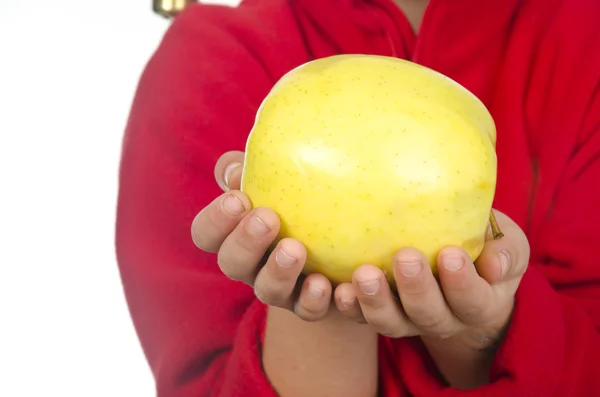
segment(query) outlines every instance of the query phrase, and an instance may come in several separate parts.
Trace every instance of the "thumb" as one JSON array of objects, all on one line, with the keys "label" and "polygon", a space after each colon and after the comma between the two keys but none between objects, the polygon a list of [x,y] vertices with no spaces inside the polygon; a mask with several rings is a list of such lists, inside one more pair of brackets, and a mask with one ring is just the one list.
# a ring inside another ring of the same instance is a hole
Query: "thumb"
[{"label": "thumb", "polygon": [[483,250],[475,262],[479,274],[491,284],[514,279],[519,279],[525,271],[529,262],[530,252],[529,244],[526,235],[519,226],[506,215],[499,211],[494,210],[498,224],[505,236],[500,239],[494,240],[491,232],[488,228],[488,233]]},{"label": "thumb", "polygon": [[218,184],[224,191],[233,190],[239,190],[241,181],[242,167],[244,159],[244,152],[238,151],[231,151],[223,154],[217,161],[214,171],[215,177]]}]

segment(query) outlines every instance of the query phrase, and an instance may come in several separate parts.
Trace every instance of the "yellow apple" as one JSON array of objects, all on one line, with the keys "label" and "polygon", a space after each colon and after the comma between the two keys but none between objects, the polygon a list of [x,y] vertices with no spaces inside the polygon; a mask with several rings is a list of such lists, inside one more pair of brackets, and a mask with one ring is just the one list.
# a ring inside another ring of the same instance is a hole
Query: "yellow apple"
[{"label": "yellow apple", "polygon": [[393,254],[402,247],[410,246],[423,251],[435,273],[437,256],[441,248],[449,245],[463,247],[474,260],[482,251],[496,185],[497,162],[495,149],[496,131],[493,119],[484,105],[478,98],[458,83],[435,71],[408,61],[388,57],[363,55],[339,55],[312,61],[294,69],[280,79],[261,104],[247,142],[241,187],[254,205],[272,208],[282,220],[279,238],[292,237],[304,243],[308,252],[305,273],[320,272],[336,283],[350,281],[355,268],[362,264],[373,264],[383,269],[391,282]]}]

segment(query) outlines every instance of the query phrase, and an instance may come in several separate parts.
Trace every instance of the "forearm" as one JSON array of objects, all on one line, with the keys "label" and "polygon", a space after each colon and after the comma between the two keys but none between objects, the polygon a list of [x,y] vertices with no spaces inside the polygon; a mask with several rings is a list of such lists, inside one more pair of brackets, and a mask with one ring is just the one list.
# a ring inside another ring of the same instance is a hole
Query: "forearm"
[{"label": "forearm", "polygon": [[319,395],[331,397],[341,396],[346,397],[363,397],[376,396],[378,383],[377,348],[377,336],[368,325],[357,324],[335,317],[340,315],[336,314],[319,322],[306,322],[286,310],[275,308],[269,308],[262,358],[265,371],[270,381],[281,397],[311,397]]}]

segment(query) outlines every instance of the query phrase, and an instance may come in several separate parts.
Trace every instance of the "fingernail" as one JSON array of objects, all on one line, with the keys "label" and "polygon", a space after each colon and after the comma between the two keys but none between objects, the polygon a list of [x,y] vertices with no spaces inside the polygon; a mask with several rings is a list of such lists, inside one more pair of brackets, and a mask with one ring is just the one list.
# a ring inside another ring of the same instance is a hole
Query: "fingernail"
[{"label": "fingernail", "polygon": [[277,263],[282,267],[289,267],[296,263],[297,259],[289,255],[282,249],[280,249],[276,254],[275,258]]},{"label": "fingernail", "polygon": [[316,286],[312,285],[309,283],[307,291],[308,296],[312,299],[317,300],[323,297],[324,295],[324,291],[323,289]]},{"label": "fingernail", "polygon": [[462,256],[454,254],[451,254],[443,256],[443,265],[447,270],[452,271],[456,271],[460,270],[463,266],[464,264],[464,260]]},{"label": "fingernail", "polygon": [[502,275],[500,276],[503,278],[505,277],[508,271],[509,265],[509,260],[508,253],[504,251],[502,251],[498,254],[500,259]]},{"label": "fingernail", "polygon": [[243,204],[239,198],[232,194],[231,194],[227,196],[223,202],[223,207],[226,212],[232,215],[238,215],[244,212],[244,208]]},{"label": "fingernail", "polygon": [[417,262],[401,262],[400,265],[400,270],[403,275],[407,277],[413,277],[419,274],[422,269],[422,265],[420,261],[415,261]]},{"label": "fingernail", "polygon": [[353,307],[355,303],[355,299],[353,298],[345,298],[347,299],[342,299],[340,300],[343,307],[348,308],[349,308]]},{"label": "fingernail", "polygon": [[225,190],[229,190],[229,183],[230,179],[233,174],[233,172],[242,164],[238,162],[234,162],[227,166],[224,171],[224,188]]},{"label": "fingernail", "polygon": [[359,285],[363,293],[367,295],[373,295],[378,291],[379,287],[379,280],[375,279],[377,280],[372,280],[364,282],[360,282]]},{"label": "fingernail", "polygon": [[261,220],[258,216],[254,215],[249,221],[247,225],[247,230],[249,234],[256,236],[261,236],[267,234],[270,230],[270,228],[266,225],[264,221]]}]

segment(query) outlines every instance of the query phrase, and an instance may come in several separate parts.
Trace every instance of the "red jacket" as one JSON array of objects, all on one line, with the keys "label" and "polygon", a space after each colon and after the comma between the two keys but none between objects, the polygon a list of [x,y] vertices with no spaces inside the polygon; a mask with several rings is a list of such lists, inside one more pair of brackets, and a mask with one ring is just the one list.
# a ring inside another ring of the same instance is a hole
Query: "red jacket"
[{"label": "red jacket", "polygon": [[418,39],[391,0],[247,0],[237,8],[202,5],[192,6],[176,19],[143,73],[124,138],[117,223],[117,252],[123,283],[131,314],[162,397],[266,397],[276,395],[262,371],[259,355],[266,308],[255,299],[250,287],[230,281],[217,268],[215,256],[196,250],[190,236],[190,225],[197,212],[221,192],[214,180],[213,167],[219,155],[228,150],[242,150],[258,106],[278,78],[294,67],[312,59],[339,53],[372,53],[407,58],[440,71],[466,86],[488,105],[497,123],[499,172],[495,207],[509,215],[527,232],[532,249],[531,263],[518,292],[512,325],[494,361],[490,384],[472,391],[458,391],[444,385],[416,339],[380,340],[381,396],[537,396],[541,397],[600,396],[600,257],[596,250],[600,245],[600,0],[431,0]]}]

